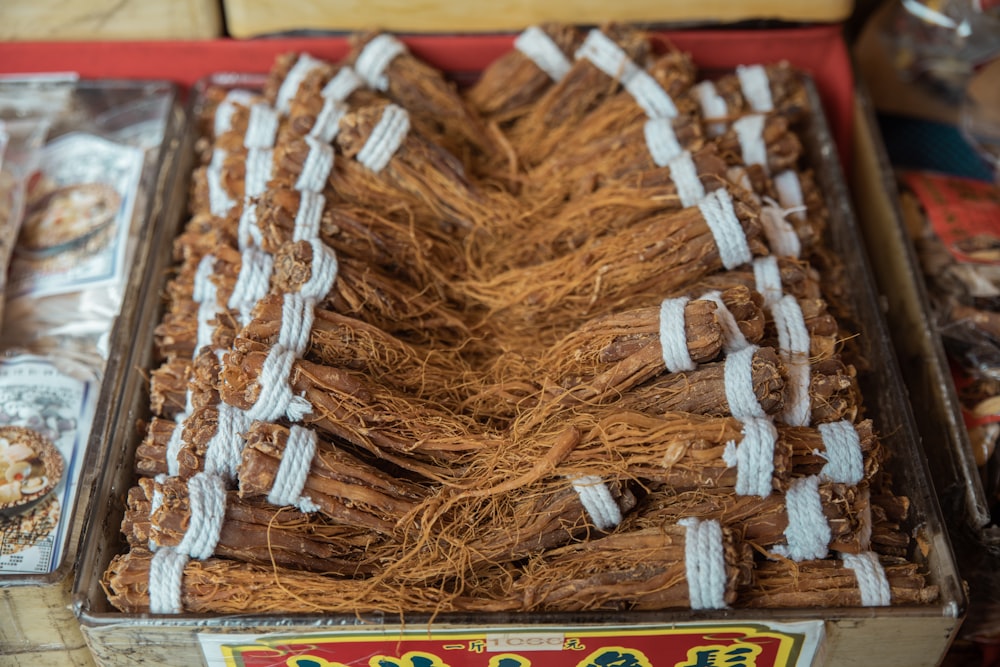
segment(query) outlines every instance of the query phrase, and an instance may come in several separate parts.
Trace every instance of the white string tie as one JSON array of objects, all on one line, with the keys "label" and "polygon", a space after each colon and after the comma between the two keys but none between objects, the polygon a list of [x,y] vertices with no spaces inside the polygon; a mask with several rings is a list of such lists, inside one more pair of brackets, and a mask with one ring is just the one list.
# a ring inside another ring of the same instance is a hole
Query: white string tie
[{"label": "white string tie", "polygon": [[780,355],[788,373],[786,402],[781,418],[785,423],[796,426],[807,426],[810,422],[810,400],[809,396],[810,370],[809,356],[810,352],[810,338],[800,306],[793,295],[785,295],[771,306],[771,312],[777,331]]},{"label": "white string tie", "polygon": [[365,144],[357,154],[355,159],[373,172],[378,173],[387,165],[404,141],[410,128],[409,114],[403,108],[396,105],[391,104],[386,107],[380,120],[373,129],[371,134]]},{"label": "white string tie", "polygon": [[[160,473],[153,478],[154,481],[152,495],[150,499],[150,506],[149,517],[151,521],[163,503],[164,497],[162,486],[168,477],[165,473]],[[161,546],[156,542],[154,531],[150,530],[150,537],[148,543],[149,551],[156,552]]]},{"label": "white string tie", "polygon": [[753,418],[767,418],[767,415],[761,406],[754,390],[752,370],[752,363],[757,350],[757,346],[749,346],[727,355],[724,364],[724,377],[725,391],[731,415],[741,421]]},{"label": "white string tie", "polygon": [[670,176],[677,189],[678,194],[684,207],[692,207],[705,197],[706,192],[698,176],[697,168],[689,151],[684,151],[669,162]]},{"label": "white string tie", "polygon": [[800,178],[794,170],[789,169],[781,172],[772,178],[781,206],[797,219],[804,220],[806,209]]},{"label": "white string tie", "polygon": [[367,43],[357,58],[354,66],[355,70],[370,88],[384,92],[389,89],[389,80],[384,71],[396,57],[406,52],[406,46],[390,34],[383,33],[377,36]]},{"label": "white string tie", "polygon": [[278,345],[294,352],[300,357],[308,347],[312,325],[314,320],[314,301],[305,298],[299,293],[283,294],[282,319],[278,337]]},{"label": "white string tie", "polygon": [[785,494],[785,504],[788,522],[784,533],[787,545],[777,545],[771,550],[775,553],[797,562],[814,559],[824,559],[828,554],[828,549],[831,538],[831,530],[823,510],[822,500],[819,491],[819,479],[815,475],[794,480]]},{"label": "white string tie", "polygon": [[723,331],[723,348],[726,353],[733,353],[751,345],[740,329],[738,323],[723,300],[719,291],[710,291],[698,298],[711,301],[717,305],[716,315]]},{"label": "white string tie", "polygon": [[726,566],[721,526],[718,521],[712,520],[700,521],[695,518],[690,517],[679,520],[678,525],[685,526],[685,569],[691,609],[726,609],[725,596],[727,584]]},{"label": "white string tie", "polygon": [[820,476],[823,480],[851,485],[857,485],[864,477],[864,464],[860,438],[853,424],[845,420],[822,424],[817,427],[822,439],[826,452],[813,452],[828,461],[820,472]]},{"label": "white string tie", "polygon": [[726,101],[719,95],[713,82],[705,80],[695,85],[692,89],[700,106],[703,117],[706,123],[706,133],[711,139],[725,133],[726,123],[719,121],[728,117],[728,107]]},{"label": "white string tie", "polygon": [[226,95],[216,108],[214,119],[214,135],[216,138],[232,129],[232,118],[236,110],[237,105],[246,107],[250,107],[253,103],[255,96],[251,91],[240,89],[229,90]]},{"label": "white string tie", "polygon": [[868,607],[887,606],[891,605],[891,589],[884,570],[876,553],[868,551],[857,554],[842,553],[841,557],[845,567],[853,571],[856,577],[862,605]]},{"label": "white string tie", "polygon": [[325,197],[318,192],[303,189],[300,193],[300,201],[294,224],[293,237],[294,242],[314,239],[319,236],[320,225],[325,203]]},{"label": "white string tie", "polygon": [[745,66],[741,65],[736,67],[736,72],[744,97],[753,111],[760,113],[766,113],[774,110],[774,105],[770,87],[770,81],[765,68],[761,65],[755,65]]},{"label": "white string tie", "polygon": [[643,69],[637,69],[632,77],[623,82],[625,89],[631,94],[635,101],[643,110],[649,118],[666,118],[671,119],[677,117],[678,113],[675,103],[666,91],[653,76]]},{"label": "white string tie", "polygon": [[365,86],[365,82],[358,74],[355,69],[349,66],[343,66],[338,71],[334,77],[325,85],[321,92],[321,96],[325,99],[337,102],[346,102],[347,98],[357,90]]},{"label": "white string tie", "polygon": [[694,370],[696,366],[690,356],[685,327],[685,307],[689,300],[688,297],[667,298],[661,302],[659,316],[659,337],[662,353],[662,358],[668,371],[672,373]]},{"label": "white string tie", "polygon": [[295,183],[295,189],[301,191],[321,192],[326,185],[326,180],[330,175],[330,171],[333,167],[333,146],[324,143],[315,137],[305,136],[305,140],[309,147],[309,152],[306,156],[306,160],[302,165],[302,169]]},{"label": "white string tie", "polygon": [[169,476],[178,476],[180,465],[178,458],[180,451],[184,445],[183,436],[184,423],[189,415],[186,411],[175,416],[173,429],[167,443],[165,455]]},{"label": "white string tie", "polygon": [[766,308],[770,310],[773,306],[783,296],[783,287],[776,256],[766,256],[757,258],[753,262],[753,266],[755,281],[755,289],[763,297]]},{"label": "white string tie", "polygon": [[332,289],[338,275],[338,264],[335,251],[327,246],[317,238],[307,239],[312,249],[312,257],[310,269],[310,277],[308,281],[299,287],[299,292],[304,298],[319,302],[326,297]]},{"label": "white string tie", "polygon": [[221,477],[201,472],[191,477],[187,482],[189,511],[190,515],[188,526],[176,550],[193,558],[204,560],[212,555],[218,542],[225,516],[226,502],[226,490],[224,481]]},{"label": "white string tie", "polygon": [[733,440],[727,443],[723,455],[723,459],[729,467],[737,467],[737,478],[735,489],[737,495],[767,497],[772,489],[774,447],[777,440],[777,430],[771,420],[766,418],[751,418],[742,420],[743,437],[738,446]]},{"label": "white string tie", "polygon": [[188,556],[170,547],[162,547],[155,552],[150,563],[148,589],[150,600],[150,612],[154,614],[178,614],[183,611],[182,602],[182,583],[184,569],[188,562]]},{"label": "white string tie", "polygon": [[655,164],[659,167],[665,167],[675,158],[683,152],[675,133],[671,119],[667,118],[651,118],[645,122],[644,131],[647,148]]},{"label": "white string tie", "polygon": [[273,149],[249,149],[246,157],[245,193],[246,198],[257,197],[265,191],[267,184],[271,177],[273,160]]},{"label": "white string tie", "polygon": [[768,197],[761,209],[760,218],[764,234],[768,242],[769,247],[774,255],[781,257],[799,257],[801,250],[801,243],[795,228],[785,219],[789,212],[783,209],[775,202]]},{"label": "white string tie", "polygon": [[298,425],[292,425],[268,499],[271,504],[281,506],[294,506],[307,513],[317,511],[321,508],[310,499],[301,495],[305,485],[317,447],[317,437],[314,431]]},{"label": "white string tie", "polygon": [[216,148],[213,151],[211,160],[206,170],[206,177],[208,189],[210,213],[217,217],[224,217],[235,204],[235,200],[230,197],[222,184],[221,174],[226,154],[224,150]]},{"label": "white string tie", "polygon": [[255,246],[260,246],[263,240],[263,236],[258,224],[256,205],[248,196],[244,202],[237,229],[237,239],[239,247],[242,250]]},{"label": "white string tie", "polygon": [[572,64],[563,52],[544,30],[536,26],[530,26],[517,36],[514,42],[514,48],[530,60],[551,79],[557,82],[561,80],[571,68]]},{"label": "white string tie", "polygon": [[245,411],[224,403],[220,403],[217,407],[217,422],[216,431],[207,444],[205,456],[204,471],[209,474],[221,476],[228,481],[232,481],[236,479],[244,447],[244,435],[249,429],[251,421]]},{"label": "white string tie", "polygon": [[227,308],[239,310],[241,324],[246,325],[251,319],[252,310],[260,299],[268,293],[270,285],[270,279],[273,267],[273,256],[257,248],[247,248],[242,252],[240,272],[227,304]]},{"label": "white string tie", "polygon": [[578,59],[586,59],[601,71],[610,77],[618,80],[644,111],[649,118],[675,118],[678,114],[675,104],[668,94],[652,76],[629,59],[624,50],[610,38],[598,29],[592,29],[574,56]]},{"label": "white string tie", "polygon": [[742,188],[744,192],[744,196],[748,198],[758,205],[761,203],[760,197],[754,191],[754,187],[747,170],[744,165],[738,165],[727,168],[726,174],[726,178],[729,182]]},{"label": "white string tie", "polygon": [[767,160],[767,149],[763,134],[766,119],[764,115],[758,114],[749,114],[740,118],[732,124],[740,144],[744,163],[748,165],[761,165],[767,174],[768,171]]},{"label": "white string tie", "polygon": [[278,345],[273,345],[264,361],[258,380],[260,392],[255,403],[247,412],[249,419],[270,422],[285,417],[294,422],[300,421],[312,412],[312,406],[306,398],[294,394],[290,385],[291,372],[298,357],[294,350],[290,350]]},{"label": "white string tie", "polygon": [[275,102],[275,107],[282,115],[287,115],[290,110],[290,103],[297,93],[301,85],[310,72],[324,65],[324,62],[302,52],[287,74],[278,91]]},{"label": "white string tie", "polygon": [[753,257],[743,227],[735,212],[730,194],[723,187],[709,194],[698,203],[698,207],[706,223],[710,229],[720,254],[720,258],[725,268],[731,269],[751,261]]},{"label": "white string tie", "polygon": [[349,110],[343,102],[331,97],[325,97],[323,105],[308,135],[324,143],[330,143],[339,132],[339,123]]},{"label": "white string tie", "polygon": [[257,103],[250,106],[247,128],[244,138],[244,147],[248,149],[256,148],[260,149],[273,147],[278,129],[278,117],[274,110],[265,103]]},{"label": "white string tie", "polygon": [[619,525],[623,518],[619,507],[612,496],[609,489],[599,476],[582,476],[573,480],[572,485],[589,517],[600,530],[607,531],[612,529]]},{"label": "white string tie", "polygon": [[212,275],[214,274],[216,257],[210,253],[201,258],[195,272],[192,296],[192,300],[198,303],[204,303],[207,301],[214,301],[216,297],[216,289],[214,284],[211,280]]}]

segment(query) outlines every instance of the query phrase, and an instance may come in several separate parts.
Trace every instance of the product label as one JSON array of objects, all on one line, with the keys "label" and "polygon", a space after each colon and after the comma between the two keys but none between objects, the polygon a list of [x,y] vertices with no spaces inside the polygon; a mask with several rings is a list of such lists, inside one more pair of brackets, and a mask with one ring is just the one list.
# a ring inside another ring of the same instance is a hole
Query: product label
[{"label": "product label", "polygon": [[32,295],[39,296],[76,292],[108,284],[121,284],[127,271],[124,265],[135,201],[144,160],[143,151],[138,148],[120,145],[92,135],[74,133],[56,139],[43,148],[38,179],[34,180],[29,194],[19,238],[12,258],[8,288],[10,296]]},{"label": "product label", "polygon": [[[71,510],[76,497],[86,445],[94,412],[95,384],[66,375],[46,360],[32,356],[23,356],[0,361],[0,426],[17,426],[31,429],[53,443],[61,455],[63,462],[61,478],[51,493],[22,511],[8,510],[0,515],[0,574],[45,574],[57,569],[64,542],[70,531]],[[0,440],[0,450],[10,446],[5,440]]]},{"label": "product label", "polygon": [[931,227],[943,244],[958,261],[1000,264],[1000,188],[989,182],[928,172],[908,172],[902,178],[919,200],[925,211]]},{"label": "product label", "polygon": [[466,630],[386,629],[309,634],[235,635],[203,634],[199,636],[206,662],[210,667],[470,667],[714,667],[786,667],[811,665],[823,635],[823,621],[795,623],[753,624],[742,623],[680,624],[665,626],[550,627],[482,628]]}]

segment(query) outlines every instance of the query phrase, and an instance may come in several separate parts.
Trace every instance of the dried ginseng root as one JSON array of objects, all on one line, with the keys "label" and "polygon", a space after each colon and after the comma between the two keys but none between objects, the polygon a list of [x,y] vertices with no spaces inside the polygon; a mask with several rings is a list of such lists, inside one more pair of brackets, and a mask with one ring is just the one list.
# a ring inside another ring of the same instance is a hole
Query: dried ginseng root
[{"label": "dried ginseng root", "polygon": [[446,80],[443,73],[412,55],[403,43],[388,33],[369,33],[351,35],[351,51],[345,59],[371,88],[382,92],[388,98],[414,115],[422,118],[437,131],[428,137],[470,166],[475,155],[494,155],[498,149],[494,134],[488,131],[485,122],[464,100],[453,83]]},{"label": "dried ginseng root", "polygon": [[[729,490],[702,489],[679,492],[666,488],[654,491],[644,497],[635,510],[626,517],[621,529],[627,531],[652,528],[675,524],[685,517],[696,517],[702,520],[715,520],[732,531],[740,541],[748,542],[761,551],[792,551],[788,556],[799,560],[812,549],[822,558],[830,551],[858,553],[869,548],[872,528],[869,494],[866,484],[856,486],[825,482],[812,486],[818,512],[797,506],[790,512],[786,494],[774,493],[765,498],[738,495]],[[814,533],[821,541],[814,545]]]},{"label": "dried ginseng root", "polygon": [[[752,584],[739,591],[738,606],[751,608],[842,608],[864,606],[881,606],[931,603],[938,598],[939,592],[937,587],[929,583],[917,564],[894,558],[879,558],[877,554],[871,551],[859,554],[845,554],[842,559],[814,560],[798,563],[786,560],[758,562],[755,566]],[[874,587],[867,582],[876,581]]]},{"label": "dried ginseng root", "polygon": [[[533,106],[509,131],[508,135],[519,157],[528,168],[541,162],[547,155],[536,150],[551,132],[558,132],[565,127],[573,127],[601,102],[621,89],[621,77],[629,74],[633,79],[645,64],[653,50],[647,33],[619,24],[609,24],[590,32],[576,55],[575,61],[559,82],[545,92]],[[607,73],[590,58],[580,55],[589,42],[599,51],[610,54],[612,73]]]},{"label": "dried ginseng root", "polygon": [[692,525],[666,525],[654,528],[624,531],[552,550],[529,560],[519,572],[506,593],[513,609],[535,611],[702,609],[725,608],[737,600],[737,591],[752,581],[752,553],[749,546],[736,540],[729,530],[714,523],[692,520]]},{"label": "dried ginseng root", "polygon": [[[370,530],[327,522],[289,507],[278,507],[262,501],[242,499],[235,491],[225,492],[223,513],[212,555],[253,563],[352,577],[371,573],[376,566],[366,554],[381,541]],[[122,531],[133,548],[154,544],[159,547],[187,548],[198,540],[187,536],[193,530],[206,530],[205,524],[215,518],[194,517],[192,507],[199,512],[211,512],[212,508],[204,507],[205,498],[192,505],[188,482],[177,478],[158,480],[144,478],[128,492],[128,506],[123,520]],[[155,496],[158,500],[155,509],[152,500]]]},{"label": "dried ginseng root", "polygon": [[707,126],[712,134],[717,134],[728,124],[741,116],[752,113],[774,113],[785,117],[793,124],[803,120],[811,110],[802,74],[784,61],[778,63],[762,65],[741,65],[732,73],[723,75],[714,80],[705,80],[697,84],[690,94],[698,103]]},{"label": "dried ginseng root", "polygon": [[[761,240],[757,211],[724,190],[717,190],[696,207],[644,219],[617,233],[593,240],[558,258],[532,266],[513,269],[481,281],[468,281],[460,285],[471,301],[487,308],[493,322],[502,321],[504,339],[523,340],[525,350],[552,342],[548,337],[564,335],[587,320],[607,313],[659,303],[663,296],[714,272],[748,263],[756,255],[768,254]],[[547,322],[544,334],[539,331],[539,321]]]},{"label": "dried ginseng root", "polygon": [[541,96],[571,68],[573,56],[583,40],[579,30],[572,25],[555,23],[546,23],[526,29],[516,38],[512,49],[495,60],[483,70],[477,81],[464,92],[465,99],[484,119],[495,122],[502,126],[508,125],[528,113]]},{"label": "dried ginseng root", "polygon": [[742,117],[714,141],[721,154],[725,156],[731,165],[747,167],[753,182],[753,172],[749,167],[757,165],[764,168],[765,172],[775,174],[791,169],[795,169],[803,153],[801,140],[790,127],[788,121],[783,116],[767,115],[752,115]]}]

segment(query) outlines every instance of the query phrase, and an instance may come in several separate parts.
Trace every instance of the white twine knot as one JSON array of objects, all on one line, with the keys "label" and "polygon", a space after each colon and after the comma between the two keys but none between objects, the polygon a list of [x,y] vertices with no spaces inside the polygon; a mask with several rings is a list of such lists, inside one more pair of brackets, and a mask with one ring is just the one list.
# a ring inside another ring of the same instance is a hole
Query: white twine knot
[{"label": "white twine knot", "polygon": [[698,203],[698,207],[713,236],[725,269],[732,269],[751,261],[753,257],[742,225],[735,212],[731,196],[726,189],[720,188],[707,195]]},{"label": "white twine knot", "polygon": [[185,421],[189,415],[187,412],[182,412],[175,417],[173,429],[167,443],[165,456],[168,470],[168,475],[173,476],[178,476],[180,465],[178,456],[184,444],[183,435],[184,425]]},{"label": "white twine knot", "polygon": [[659,167],[666,167],[674,159],[683,152],[675,133],[672,120],[668,118],[649,118],[644,125],[644,134],[647,148],[655,164]]},{"label": "white twine knot", "polygon": [[729,113],[726,101],[719,95],[713,81],[702,81],[692,88],[701,109],[702,115],[706,123],[706,132],[711,139],[725,133],[726,123],[719,120],[727,118]]},{"label": "white twine knot", "polygon": [[290,350],[278,345],[273,345],[264,361],[257,381],[260,388],[260,392],[256,401],[247,412],[248,417],[253,420],[270,422],[285,417],[294,422],[300,421],[312,412],[312,406],[306,398],[294,394],[290,385],[290,379],[293,366],[298,357],[294,350]]},{"label": "white twine knot", "polygon": [[723,332],[723,349],[727,354],[738,351],[750,345],[747,339],[741,331],[735,318],[723,300],[719,291],[714,290],[701,295],[700,299],[712,301],[717,307],[716,314]]},{"label": "white twine knot", "polygon": [[770,310],[777,301],[783,297],[783,286],[776,256],[767,256],[757,258],[753,262],[753,267],[755,282],[755,290],[763,297],[765,307]]},{"label": "white twine knot", "polygon": [[220,476],[230,483],[236,479],[241,460],[245,442],[243,436],[250,427],[251,421],[244,410],[221,402],[217,407],[217,422],[216,431],[207,444],[205,456],[204,469],[206,473]]},{"label": "white twine knot", "polygon": [[318,192],[303,190],[300,194],[300,201],[294,224],[293,235],[294,242],[318,238],[325,201],[324,196]]},{"label": "white twine knot", "polygon": [[688,297],[667,298],[661,302],[659,314],[659,340],[662,352],[662,358],[668,371],[672,373],[694,370],[696,366],[692,359],[688,348],[685,324],[685,307],[689,301]]},{"label": "white twine knot", "polygon": [[406,137],[410,127],[409,115],[404,108],[390,103],[384,110],[381,118],[373,129],[371,134],[355,158],[360,163],[375,173],[381,172],[399,149]]},{"label": "white twine knot", "polygon": [[829,524],[823,510],[822,501],[819,492],[819,479],[815,475],[794,480],[785,494],[785,504],[788,523],[784,533],[788,545],[775,545],[773,552],[797,562],[813,559],[822,559],[827,556],[831,535]]},{"label": "white twine knot", "polygon": [[329,144],[339,132],[339,123],[349,110],[343,102],[331,97],[324,97],[324,102],[308,135],[320,141]]},{"label": "white twine knot", "polygon": [[310,267],[310,277],[308,281],[299,287],[299,292],[304,298],[318,302],[325,298],[332,289],[338,274],[338,264],[335,251],[327,246],[317,238],[307,239],[312,249],[312,257]]},{"label": "white twine knot", "polygon": [[759,113],[766,113],[774,110],[774,106],[770,86],[770,81],[766,69],[761,65],[753,65],[747,66],[741,65],[736,67],[736,74],[739,81],[743,95],[752,110]]},{"label": "white twine knot", "polygon": [[294,506],[307,513],[320,510],[318,506],[310,499],[302,495],[315,453],[317,445],[317,437],[314,431],[298,425],[292,425],[273,484],[268,496],[268,503],[281,506]]},{"label": "white twine knot", "polygon": [[346,102],[347,98],[357,90],[365,86],[365,82],[358,74],[354,68],[344,65],[338,71],[323,88],[321,95],[324,99],[342,103]]},{"label": "white twine knot", "polygon": [[726,567],[721,527],[718,521],[712,520],[701,521],[693,517],[681,519],[677,524],[685,527],[685,569],[691,609],[726,609],[725,597],[727,582]]},{"label": "white twine knot", "polygon": [[754,391],[752,365],[755,354],[759,348],[751,345],[727,355],[724,364],[724,376],[725,392],[731,415],[736,418],[741,420],[767,417]]},{"label": "white twine knot", "polygon": [[301,53],[283,81],[276,96],[275,107],[280,114],[287,115],[290,110],[290,103],[297,93],[302,83],[312,70],[321,67],[326,63],[305,53]]},{"label": "white twine knot", "polygon": [[762,228],[770,249],[775,256],[784,257],[799,257],[801,250],[801,242],[795,229],[785,217],[791,212],[783,209],[774,201],[769,198],[765,198],[760,217]]},{"label": "white twine knot", "polygon": [[150,612],[154,614],[178,614],[183,611],[182,602],[182,594],[183,573],[188,561],[188,556],[170,547],[162,547],[155,552],[150,562],[148,589],[150,601]]},{"label": "white twine knot", "polygon": [[789,169],[778,174],[772,179],[781,205],[788,213],[797,219],[804,220],[807,209],[805,205],[800,178],[794,170]]},{"label": "white twine knot", "polygon": [[334,152],[332,146],[311,136],[303,137],[310,149],[294,186],[298,191],[310,191],[321,192],[324,188],[334,162]]},{"label": "white twine knot", "polygon": [[551,79],[557,82],[561,80],[571,68],[572,64],[563,52],[544,30],[537,26],[530,26],[517,36],[514,42],[514,48],[530,60]]},{"label": "white twine knot", "polygon": [[766,119],[764,115],[758,114],[749,114],[740,118],[732,124],[740,144],[744,163],[748,165],[760,165],[768,173],[767,158],[767,149],[763,134]]},{"label": "white twine knot", "polygon": [[622,520],[621,510],[611,494],[610,490],[600,477],[591,475],[578,477],[572,480],[572,485],[589,517],[600,530],[607,531],[612,529],[619,525]]},{"label": "white twine knot", "polygon": [[250,107],[247,127],[243,144],[246,149],[260,149],[273,147],[278,129],[278,116],[271,107],[264,103],[256,103]]},{"label": "white twine knot", "polygon": [[777,441],[777,430],[771,420],[766,418],[749,418],[742,421],[743,438],[738,444],[734,441],[727,442],[723,455],[723,459],[729,467],[737,467],[737,478],[735,488],[737,495],[766,497],[771,493],[772,487],[774,448]]},{"label": "white twine knot", "polygon": [[293,352],[300,357],[308,347],[312,325],[314,320],[314,309],[315,301],[303,297],[301,293],[285,293],[283,297],[281,325],[278,336],[278,345]]},{"label": "white twine knot", "polygon": [[250,247],[242,251],[240,271],[227,304],[227,308],[239,310],[241,324],[245,325],[250,321],[252,309],[269,291],[271,274],[273,269],[273,256],[259,249]]},{"label": "white twine knot", "polygon": [[781,421],[796,426],[805,426],[810,423],[811,413],[809,390],[811,369],[809,361],[810,347],[810,336],[800,306],[793,295],[785,295],[771,306],[771,314],[777,330],[779,346],[779,354],[786,368],[788,375],[786,384],[787,392],[785,408],[781,415]]},{"label": "white twine knot", "polygon": [[707,195],[698,175],[696,166],[689,151],[684,151],[669,162],[670,176],[676,187],[683,207],[690,207],[695,205]]},{"label": "white twine knot", "polygon": [[389,89],[389,78],[384,72],[394,59],[407,51],[405,45],[390,34],[383,33],[377,36],[367,43],[355,61],[354,68],[358,75],[366,82],[369,87],[383,92]]},{"label": "white twine knot", "polygon": [[876,553],[869,551],[856,554],[842,553],[841,557],[845,567],[853,571],[857,581],[862,606],[871,607],[891,605],[891,589],[884,570]]},{"label": "white twine knot", "polygon": [[190,516],[188,525],[177,551],[202,560],[212,555],[219,540],[225,516],[226,502],[226,486],[221,477],[201,472],[187,480],[189,512]]},{"label": "white twine knot", "polygon": [[853,424],[845,420],[822,424],[817,427],[820,434],[825,448],[825,452],[814,452],[827,461],[819,474],[822,479],[836,483],[842,483],[852,485],[858,484],[864,478],[864,461],[859,434]]}]

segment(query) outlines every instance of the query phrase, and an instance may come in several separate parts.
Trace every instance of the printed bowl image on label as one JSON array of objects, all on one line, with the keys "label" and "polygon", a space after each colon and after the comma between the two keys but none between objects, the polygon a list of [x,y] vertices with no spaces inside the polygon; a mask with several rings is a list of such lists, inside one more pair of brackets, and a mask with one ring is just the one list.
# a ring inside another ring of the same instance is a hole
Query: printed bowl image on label
[{"label": "printed bowl image on label", "polygon": [[62,477],[64,464],[61,454],[51,441],[31,429],[17,426],[0,426],[0,515],[12,515],[25,512],[40,502],[54,490]]},{"label": "printed bowl image on label", "polygon": [[38,259],[71,250],[85,249],[92,251],[106,239],[121,203],[121,196],[112,186],[100,183],[85,183],[64,186],[45,194],[30,205],[26,213],[17,248],[18,253],[28,257]]}]

